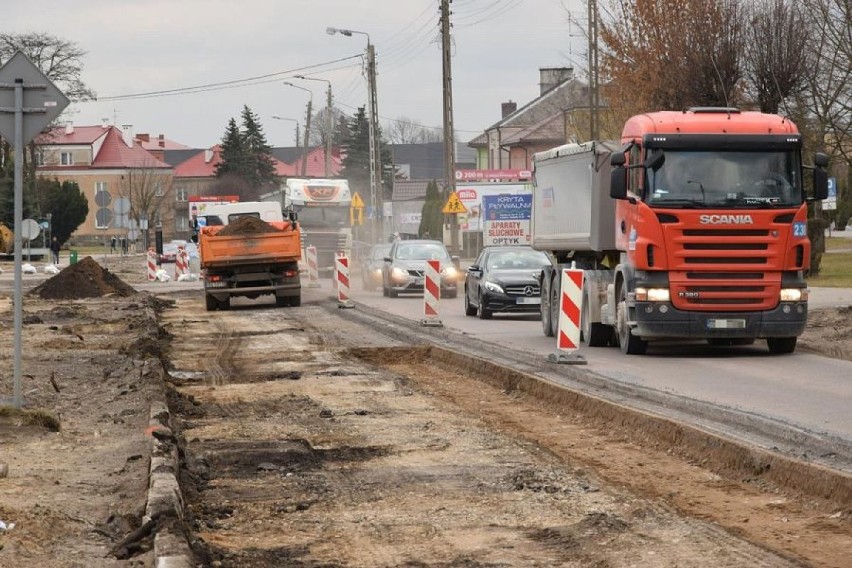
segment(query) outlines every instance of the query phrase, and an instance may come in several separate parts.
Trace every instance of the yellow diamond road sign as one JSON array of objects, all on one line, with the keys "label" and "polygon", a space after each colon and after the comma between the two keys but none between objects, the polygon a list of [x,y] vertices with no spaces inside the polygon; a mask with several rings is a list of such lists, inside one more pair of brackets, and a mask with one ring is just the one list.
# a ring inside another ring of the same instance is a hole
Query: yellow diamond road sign
[{"label": "yellow diamond road sign", "polygon": [[442,213],[447,214],[453,214],[466,213],[467,210],[459,198],[457,193],[454,190],[450,195],[447,201],[442,210]]},{"label": "yellow diamond road sign", "polygon": [[355,192],[352,196],[351,203],[350,207],[357,208],[364,208],[364,203],[358,192]]}]

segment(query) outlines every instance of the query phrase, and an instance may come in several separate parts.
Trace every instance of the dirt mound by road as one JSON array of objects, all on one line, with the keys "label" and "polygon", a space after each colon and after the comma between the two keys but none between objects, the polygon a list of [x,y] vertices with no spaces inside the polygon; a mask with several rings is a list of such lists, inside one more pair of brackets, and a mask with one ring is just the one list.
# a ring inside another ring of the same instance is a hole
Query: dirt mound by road
[{"label": "dirt mound by road", "polygon": [[279,230],[268,223],[256,217],[250,216],[244,216],[226,226],[216,234],[220,236],[236,236],[262,233],[279,232]]},{"label": "dirt mound by road", "polygon": [[79,262],[70,265],[51,278],[31,290],[28,294],[38,296],[44,299],[75,299],[92,298],[113,295],[121,297],[126,297],[138,293],[135,289],[104,268],[91,257],[86,257]]}]

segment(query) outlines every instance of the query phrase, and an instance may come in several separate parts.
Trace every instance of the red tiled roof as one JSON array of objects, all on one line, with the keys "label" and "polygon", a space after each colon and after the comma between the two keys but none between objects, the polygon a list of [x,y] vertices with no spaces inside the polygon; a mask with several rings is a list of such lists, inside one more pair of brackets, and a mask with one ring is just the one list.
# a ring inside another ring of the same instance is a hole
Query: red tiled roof
[{"label": "red tiled roof", "polygon": [[170,165],[156,159],[153,155],[136,143],[131,148],[125,143],[121,130],[109,125],[107,134],[97,154],[93,159],[92,168],[146,168],[171,169]]},{"label": "red tiled roof", "polygon": [[93,126],[73,127],[70,134],[66,133],[66,127],[62,126],[58,126],[50,129],[47,133],[40,134],[35,140],[36,144],[51,145],[90,145],[100,138],[107,134],[109,127],[97,126]]},{"label": "red tiled roof", "polygon": [[[341,172],[342,161],[339,152],[332,151],[331,162],[331,171],[329,176],[326,176],[325,165],[325,149],[322,147],[318,147],[311,150],[307,157],[307,166],[305,176],[313,178],[336,177]],[[302,168],[302,159],[301,157],[292,164],[295,170],[288,176],[301,176]]]},{"label": "red tiled roof", "polygon": [[[176,166],[174,178],[197,178],[214,177],[217,164],[221,162],[221,145],[215,145],[209,149],[200,152]],[[298,172],[294,165],[288,164],[272,158],[276,175],[284,177],[294,177]]]},{"label": "red tiled roof", "polygon": [[140,143],[143,148],[150,151],[153,150],[165,150],[188,149],[189,147],[183,144],[167,139],[161,134],[155,138],[151,138],[149,134],[143,133],[135,135],[135,140]]}]

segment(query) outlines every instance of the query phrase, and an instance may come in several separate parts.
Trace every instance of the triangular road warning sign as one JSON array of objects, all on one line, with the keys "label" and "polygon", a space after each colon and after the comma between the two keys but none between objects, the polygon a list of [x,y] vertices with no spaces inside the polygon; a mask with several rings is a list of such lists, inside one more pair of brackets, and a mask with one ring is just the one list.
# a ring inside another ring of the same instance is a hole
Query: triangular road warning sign
[{"label": "triangular road warning sign", "polygon": [[355,192],[352,196],[351,202],[350,206],[354,208],[362,208],[364,207],[364,203],[358,192]]},{"label": "triangular road warning sign", "polygon": [[454,190],[450,195],[447,201],[442,210],[442,213],[447,214],[451,214],[466,213],[467,210],[459,198],[457,193]]}]

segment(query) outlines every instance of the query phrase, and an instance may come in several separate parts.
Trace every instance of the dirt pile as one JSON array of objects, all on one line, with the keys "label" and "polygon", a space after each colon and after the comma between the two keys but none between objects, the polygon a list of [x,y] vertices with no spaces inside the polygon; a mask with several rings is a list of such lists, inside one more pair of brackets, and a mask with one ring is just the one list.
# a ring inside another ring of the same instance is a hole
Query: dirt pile
[{"label": "dirt pile", "polygon": [[262,233],[279,232],[279,230],[268,223],[256,217],[250,216],[244,216],[226,226],[216,234],[220,236],[235,236],[248,235]]},{"label": "dirt pile", "polygon": [[100,265],[91,257],[86,257],[79,262],[70,265],[54,276],[33,289],[28,293],[44,299],[77,299],[101,297],[108,295],[123,297],[131,296],[137,292],[133,287],[129,285]]}]

